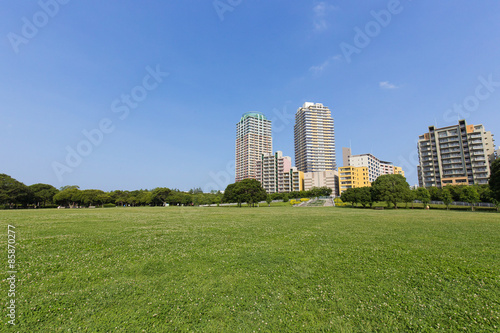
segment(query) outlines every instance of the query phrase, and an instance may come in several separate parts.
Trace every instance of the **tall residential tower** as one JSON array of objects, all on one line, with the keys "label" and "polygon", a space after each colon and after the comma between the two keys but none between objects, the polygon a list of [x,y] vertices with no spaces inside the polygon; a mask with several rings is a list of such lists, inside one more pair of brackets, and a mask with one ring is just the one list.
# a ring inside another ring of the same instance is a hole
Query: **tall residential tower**
[{"label": "tall residential tower", "polygon": [[272,144],[271,121],[266,118],[265,115],[259,112],[248,112],[243,114],[240,120],[236,125],[236,157],[235,164],[236,182],[249,178],[256,178],[257,172],[256,165],[257,161],[261,159],[262,154],[272,154]]},{"label": "tall residential tower", "polygon": [[441,128],[429,127],[429,132],[420,136],[418,142],[419,159],[420,163],[418,167],[419,187],[442,187],[448,185],[467,185],[488,184],[488,179],[490,175],[490,163],[495,159],[494,142],[493,135],[481,125],[468,125],[465,120],[460,120],[458,125]]},{"label": "tall residential tower", "polygon": [[297,112],[295,116],[294,134],[295,152],[295,160],[296,166],[300,171],[305,172],[332,171],[336,170],[335,138],[334,137],[334,122],[329,108],[319,103],[310,103],[306,102]]}]

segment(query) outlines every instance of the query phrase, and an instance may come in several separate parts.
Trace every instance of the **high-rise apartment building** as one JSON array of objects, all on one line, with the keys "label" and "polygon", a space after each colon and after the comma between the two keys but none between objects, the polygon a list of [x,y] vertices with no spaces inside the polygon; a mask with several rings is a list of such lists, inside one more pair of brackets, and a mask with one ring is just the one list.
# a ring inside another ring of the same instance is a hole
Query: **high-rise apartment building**
[{"label": "high-rise apartment building", "polygon": [[490,173],[490,165],[495,157],[495,149],[493,135],[481,125],[468,125],[465,120],[460,120],[458,125],[441,128],[429,127],[429,132],[420,136],[418,142],[419,161],[418,174],[420,187],[442,187],[448,185],[466,185],[487,184]]},{"label": "high-rise apartment building", "polygon": [[336,159],[334,129],[334,122],[329,108],[320,103],[307,103],[297,110],[295,117],[294,133],[295,155],[295,161],[297,169],[304,172],[331,171],[336,170]]},{"label": "high-rise apartment building", "polygon": [[236,182],[249,178],[256,178],[256,164],[263,154],[272,154],[272,138],[271,121],[266,118],[265,115],[259,112],[248,112],[242,115],[240,120],[236,125],[236,143],[235,178]]},{"label": "high-rise apartment building", "polygon": [[286,193],[296,191],[303,191],[303,182],[304,174],[291,165],[291,157],[283,155],[282,151],[278,151],[274,154],[262,154],[261,159],[256,162],[256,179],[260,181],[267,193]]}]

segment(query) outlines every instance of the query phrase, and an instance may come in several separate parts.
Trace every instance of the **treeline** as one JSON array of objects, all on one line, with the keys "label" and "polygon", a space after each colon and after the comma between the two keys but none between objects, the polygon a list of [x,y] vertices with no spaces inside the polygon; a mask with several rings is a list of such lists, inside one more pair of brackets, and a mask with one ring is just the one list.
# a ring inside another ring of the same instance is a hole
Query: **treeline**
[{"label": "treeline", "polygon": [[431,201],[442,201],[448,208],[452,202],[465,202],[470,204],[474,211],[473,204],[482,203],[493,203],[498,207],[500,200],[499,193],[492,184],[467,186],[463,185],[457,186],[447,186],[443,188],[435,188],[437,187],[411,189],[405,179],[400,175],[386,175],[378,177],[371,187],[351,188],[343,192],[341,196],[341,201],[355,205],[360,204],[364,207],[372,207],[375,202],[386,202],[388,206],[392,206],[397,209],[397,203],[406,203],[407,207],[416,200],[421,201],[425,206]]},{"label": "treeline", "polygon": [[57,189],[53,186],[48,184],[36,184],[28,186],[5,174],[0,174],[0,205],[4,208],[47,208],[60,206],[69,207],[108,206],[113,206],[117,205],[122,206],[162,206],[167,204],[172,205],[193,205],[216,204],[222,202],[222,193],[218,192],[205,193],[199,188],[193,189],[187,192],[183,192],[177,189],[161,188],[156,188],[152,190],[143,190],[125,191],[119,190],[107,192],[95,189],[80,190],[78,186],[67,186]]},{"label": "treeline", "polygon": [[308,191],[301,191],[285,193],[277,193],[267,194],[260,182],[254,179],[243,179],[245,180],[228,185],[224,191],[223,202],[228,203],[237,203],[240,208],[242,203],[246,203],[250,206],[255,206],[258,202],[265,201],[269,203],[273,200],[282,200],[287,202],[292,198],[308,198],[313,197],[328,196],[332,193],[332,189],[325,187],[317,188],[315,187]]},{"label": "treeline", "polygon": [[309,198],[320,197],[326,197],[331,195],[333,189],[326,187],[315,187],[308,191],[297,191],[286,193],[274,193],[270,194],[271,200],[279,200],[288,201],[291,199]]}]

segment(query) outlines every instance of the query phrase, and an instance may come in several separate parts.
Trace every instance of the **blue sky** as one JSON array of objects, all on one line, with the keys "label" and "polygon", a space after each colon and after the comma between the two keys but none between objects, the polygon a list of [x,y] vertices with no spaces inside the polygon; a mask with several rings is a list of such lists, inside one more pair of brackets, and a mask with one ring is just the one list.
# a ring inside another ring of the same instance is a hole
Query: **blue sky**
[{"label": "blue sky", "polygon": [[[464,118],[471,124],[483,124],[495,134],[500,135],[500,2],[491,0],[477,1],[302,1],[292,3],[288,1],[109,1],[44,0],[38,1],[3,1],[0,11],[1,52],[0,71],[0,173],[6,173],[28,185],[40,182],[57,186],[70,185],[107,190],[165,187],[187,190],[191,188],[222,189],[234,179],[235,125],[246,111],[261,111],[274,121],[273,148],[293,157],[293,115],[304,102],[319,102],[330,107],[334,117],[338,164],[342,164],[341,147],[351,146],[354,154],[369,153],[402,166],[411,185],[416,183],[416,139],[431,125],[448,126]],[[68,157],[68,151],[82,152],[80,158]],[[94,133],[92,144],[82,132]]]}]

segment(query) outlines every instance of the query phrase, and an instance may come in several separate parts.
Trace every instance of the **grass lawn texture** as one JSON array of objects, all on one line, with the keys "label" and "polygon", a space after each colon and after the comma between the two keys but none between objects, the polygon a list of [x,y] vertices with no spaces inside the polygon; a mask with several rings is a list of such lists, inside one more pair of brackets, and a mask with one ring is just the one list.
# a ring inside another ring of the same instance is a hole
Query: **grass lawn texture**
[{"label": "grass lawn texture", "polygon": [[[438,331],[499,332],[500,325],[500,214],[495,213],[430,210],[377,210],[325,207],[269,207],[265,205],[258,208],[214,207],[207,208],[179,207],[0,211],[0,221],[4,235],[0,242],[5,262],[1,296],[3,326],[0,331],[41,332],[250,332],[381,332]],[[16,226],[18,274],[16,295],[17,315],[15,328],[7,323],[7,224]]]}]

